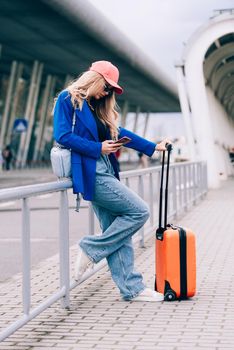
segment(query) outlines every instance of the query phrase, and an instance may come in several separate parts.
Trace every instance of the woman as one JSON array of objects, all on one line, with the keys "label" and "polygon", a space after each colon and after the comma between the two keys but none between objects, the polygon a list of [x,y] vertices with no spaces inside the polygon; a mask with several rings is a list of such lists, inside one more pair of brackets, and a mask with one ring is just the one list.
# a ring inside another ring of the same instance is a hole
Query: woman
[{"label": "woman", "polygon": [[[117,67],[107,61],[98,61],[93,63],[89,69],[59,94],[54,111],[54,136],[56,141],[72,151],[71,157],[72,169],[73,192],[82,194],[84,199],[92,202],[93,209],[99,220],[102,231],[102,236],[86,236],[80,240],[78,247],[78,256],[75,269],[75,279],[79,280],[83,274],[92,264],[97,263],[104,258],[106,258],[114,281],[119,289],[123,300],[130,301],[163,301],[163,295],[148,288],[144,285],[142,275],[134,270],[134,255],[132,243],[132,236],[142,227],[149,217],[149,210],[147,204],[135,193],[119,181],[118,167],[115,152],[121,147],[113,142],[125,135],[132,140],[125,146],[151,156],[156,150],[161,151],[165,149],[166,140],[158,144],[148,141],[125,129],[118,126],[118,115],[116,108],[115,93],[120,94],[124,91],[118,84],[119,74]],[[75,121],[74,132],[72,132],[72,121]]]}]

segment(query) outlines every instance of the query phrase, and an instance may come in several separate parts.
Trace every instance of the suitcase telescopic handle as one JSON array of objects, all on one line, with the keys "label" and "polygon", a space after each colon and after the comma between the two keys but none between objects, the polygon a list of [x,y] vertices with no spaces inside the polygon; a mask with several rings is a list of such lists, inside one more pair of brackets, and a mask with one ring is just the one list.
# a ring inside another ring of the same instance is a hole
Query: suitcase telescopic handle
[{"label": "suitcase telescopic handle", "polygon": [[162,240],[163,238],[163,234],[166,229],[167,221],[167,216],[168,196],[168,189],[169,173],[170,157],[170,153],[172,150],[172,145],[168,143],[165,145],[168,153],[167,162],[166,180],[165,191],[165,197],[164,220],[164,226],[162,226],[162,214],[163,194],[163,182],[164,178],[165,158],[165,152],[167,151],[163,151],[162,162],[161,178],[160,189],[159,211],[159,227],[156,231],[156,238]]},{"label": "suitcase telescopic handle", "polygon": [[168,200],[168,191],[169,175],[170,156],[170,154],[172,150],[172,145],[170,144],[166,144],[167,152],[168,150],[167,165],[166,179],[165,192],[165,202],[164,219],[164,228],[166,231],[167,221],[167,216]]},{"label": "suitcase telescopic handle", "polygon": [[168,143],[166,143],[165,146],[168,152],[171,152],[173,147],[172,148],[172,144]]}]

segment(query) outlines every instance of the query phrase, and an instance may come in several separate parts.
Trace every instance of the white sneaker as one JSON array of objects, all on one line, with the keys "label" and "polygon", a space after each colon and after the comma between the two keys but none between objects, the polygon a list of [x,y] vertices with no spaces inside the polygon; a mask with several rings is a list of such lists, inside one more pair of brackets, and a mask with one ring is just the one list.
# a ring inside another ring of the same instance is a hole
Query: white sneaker
[{"label": "white sneaker", "polygon": [[90,259],[79,246],[78,248],[78,252],[77,259],[75,265],[75,280],[78,281],[87,270],[93,267],[94,264]]},{"label": "white sneaker", "polygon": [[133,301],[151,302],[156,302],[163,301],[164,299],[164,295],[161,293],[159,293],[150,289],[151,288],[145,288],[139,295],[132,299],[130,300]]}]

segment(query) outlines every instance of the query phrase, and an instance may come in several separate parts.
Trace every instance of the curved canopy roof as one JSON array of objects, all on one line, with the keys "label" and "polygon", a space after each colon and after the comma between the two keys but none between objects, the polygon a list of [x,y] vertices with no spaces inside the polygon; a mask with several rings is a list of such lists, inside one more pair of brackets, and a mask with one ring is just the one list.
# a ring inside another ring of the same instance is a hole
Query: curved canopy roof
[{"label": "curved canopy roof", "polygon": [[111,24],[87,1],[75,0],[39,0],[35,1],[27,0],[0,0],[0,18],[1,22],[0,41],[2,47],[0,61],[0,74],[9,74],[12,60],[23,61],[28,67],[29,75],[33,60],[37,60],[44,63],[44,73],[57,75],[62,78],[67,74],[75,76],[86,70],[93,61],[103,59],[111,61],[119,67],[120,73],[120,84],[124,87],[125,93],[118,98],[119,105],[123,104],[124,100],[129,100],[129,111],[135,110],[138,105],[142,111],[159,112],[175,112],[180,110],[176,86],[160,70],[156,65]]},{"label": "curved canopy roof", "polygon": [[226,110],[229,116],[231,116],[234,120],[234,30],[233,32],[219,38],[211,45],[206,54],[204,64],[204,74],[206,79],[206,83],[211,87],[214,93]]}]

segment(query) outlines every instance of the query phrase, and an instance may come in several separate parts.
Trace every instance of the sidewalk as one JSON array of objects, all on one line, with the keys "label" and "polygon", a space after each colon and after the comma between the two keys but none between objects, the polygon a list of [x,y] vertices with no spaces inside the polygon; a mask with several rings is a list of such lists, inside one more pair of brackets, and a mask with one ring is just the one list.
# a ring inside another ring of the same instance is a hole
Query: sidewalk
[{"label": "sidewalk", "polygon": [[[233,301],[234,289],[234,239],[233,229],[234,207],[234,178],[222,183],[222,187],[217,190],[210,191],[205,199],[178,221],[183,226],[191,227],[197,233],[197,295],[190,300],[179,302],[146,303],[142,302],[124,302],[120,300],[118,291],[110,277],[109,271],[105,268],[83,284],[71,292],[71,307],[69,311],[61,309],[59,303],[55,304],[10,337],[0,345],[0,350],[15,349],[51,350],[56,349],[72,350],[95,349],[121,350],[174,349],[182,350],[193,349],[234,349],[234,305]],[[32,305],[56,290],[58,284],[58,257],[54,256],[40,264],[37,269],[32,271]],[[21,312],[20,300],[21,292],[21,280],[19,275],[0,287],[0,326],[4,327],[9,319],[11,320]],[[153,232],[151,238],[146,241],[145,248],[137,248],[136,253],[136,267],[143,273],[146,283],[153,288],[154,280],[154,237]],[[71,264],[72,266],[76,255],[76,247],[71,247]]]},{"label": "sidewalk", "polygon": [[[41,168],[37,168],[19,169],[15,169],[8,171],[0,171],[0,189],[28,185],[38,183],[48,182],[53,181],[57,181],[57,177],[53,173],[51,167],[47,167]],[[121,162],[121,171],[124,171],[138,168],[138,162],[134,162],[130,163],[126,162]],[[156,162],[153,163],[156,164]]]},{"label": "sidewalk", "polygon": [[57,180],[56,176],[52,173],[52,169],[50,168],[32,168],[30,169],[16,169],[8,171],[1,171],[0,174],[0,189],[21,186],[28,185],[38,183],[48,182]]}]

